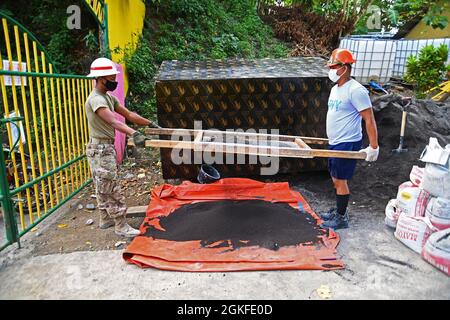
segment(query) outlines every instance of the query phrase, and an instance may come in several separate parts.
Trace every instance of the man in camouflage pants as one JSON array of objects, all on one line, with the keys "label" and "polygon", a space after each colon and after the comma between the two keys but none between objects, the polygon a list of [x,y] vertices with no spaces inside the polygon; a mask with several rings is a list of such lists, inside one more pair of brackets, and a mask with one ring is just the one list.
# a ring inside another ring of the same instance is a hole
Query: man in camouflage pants
[{"label": "man in camouflage pants", "polygon": [[115,79],[118,72],[113,62],[105,58],[98,58],[91,65],[91,71],[88,76],[96,78],[96,85],[88,97],[85,105],[90,137],[86,152],[96,190],[97,203],[100,210],[100,217],[99,228],[104,229],[115,226],[115,233],[120,236],[133,237],[140,234],[139,230],[133,228],[126,222],[126,214],[127,210],[118,180],[117,171],[116,153],[114,145],[115,129],[132,137],[136,146],[143,147],[145,143],[145,136],[116,119],[114,112],[121,114],[129,121],[137,125],[152,125],[152,122],[121,106],[117,98],[107,93],[107,91],[114,91],[118,85]]}]

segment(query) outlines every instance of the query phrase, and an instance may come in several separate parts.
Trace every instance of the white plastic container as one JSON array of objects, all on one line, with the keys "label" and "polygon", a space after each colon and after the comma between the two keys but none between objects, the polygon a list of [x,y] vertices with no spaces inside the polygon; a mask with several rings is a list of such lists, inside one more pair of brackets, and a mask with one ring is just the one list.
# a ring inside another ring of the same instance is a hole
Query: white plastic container
[{"label": "white plastic container", "polygon": [[364,37],[351,36],[351,37],[342,38],[340,42],[339,48],[345,48],[350,50],[354,53],[356,61],[352,75],[360,82],[367,84],[372,77],[378,77],[378,81],[382,83],[389,81],[389,77],[402,78],[406,72],[406,66],[407,58],[411,55],[417,56],[422,48],[427,45],[432,45],[436,47],[442,44],[446,44],[449,49],[447,64],[450,63],[450,38],[421,39],[408,40],[410,39],[402,39],[398,40]]},{"label": "white plastic container", "polygon": [[450,38],[437,38],[435,39],[430,39],[412,40],[402,39],[397,41],[397,45],[394,64],[392,76],[398,78],[402,78],[406,72],[406,66],[407,58],[411,55],[417,56],[421,48],[427,45],[432,45],[436,47],[442,44],[446,44],[449,49],[449,55],[447,61],[448,64],[450,61]]},{"label": "white plastic container", "polygon": [[375,79],[381,84],[388,82],[392,75],[393,71],[397,47],[396,40],[369,39],[367,38],[343,38],[340,42],[339,48],[346,48],[352,52],[356,61],[353,65],[351,75],[358,81],[365,84],[369,83],[370,80]]}]

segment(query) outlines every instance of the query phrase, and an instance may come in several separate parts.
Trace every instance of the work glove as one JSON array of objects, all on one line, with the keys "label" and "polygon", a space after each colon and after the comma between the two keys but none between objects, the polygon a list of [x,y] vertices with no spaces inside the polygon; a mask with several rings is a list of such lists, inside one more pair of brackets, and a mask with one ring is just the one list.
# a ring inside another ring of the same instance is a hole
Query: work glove
[{"label": "work glove", "polygon": [[366,159],[364,160],[371,162],[376,161],[378,157],[379,153],[379,147],[378,147],[375,149],[373,148],[369,145],[367,148],[359,150],[361,151],[359,152],[365,152],[366,154]]},{"label": "work glove", "polygon": [[146,136],[143,134],[137,131],[132,135],[132,136],[134,143],[136,147],[144,147],[145,145]]}]

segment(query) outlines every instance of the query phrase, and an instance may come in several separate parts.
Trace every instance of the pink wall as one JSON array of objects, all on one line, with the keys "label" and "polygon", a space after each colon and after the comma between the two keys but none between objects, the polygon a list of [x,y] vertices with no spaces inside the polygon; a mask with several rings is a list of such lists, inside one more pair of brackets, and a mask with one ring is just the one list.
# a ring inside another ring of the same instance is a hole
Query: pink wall
[{"label": "pink wall", "polygon": [[[117,89],[109,93],[113,95],[113,96],[117,97],[121,104],[121,105],[125,106],[124,80],[123,79],[123,69],[121,65],[116,63],[116,68],[121,73],[116,76],[116,80],[118,83]],[[126,145],[126,135],[116,130],[115,135],[115,147],[117,155],[117,161],[119,164],[122,163],[124,157],[124,153]],[[125,122],[125,118],[117,113],[115,113],[116,119],[124,123]]]}]

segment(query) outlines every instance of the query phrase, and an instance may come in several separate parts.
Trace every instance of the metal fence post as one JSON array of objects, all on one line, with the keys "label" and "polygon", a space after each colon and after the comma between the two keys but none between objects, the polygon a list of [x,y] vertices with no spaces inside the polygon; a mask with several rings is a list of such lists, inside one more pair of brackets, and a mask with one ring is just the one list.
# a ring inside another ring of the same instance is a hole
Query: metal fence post
[{"label": "metal fence post", "polygon": [[[11,244],[19,241],[17,221],[16,221],[14,205],[10,193],[9,186],[7,178],[7,173],[3,151],[0,154],[0,199],[2,206],[4,217],[6,233],[8,244]],[[2,133],[0,129],[0,141],[2,141]],[[1,125],[4,121],[0,121]]]}]

